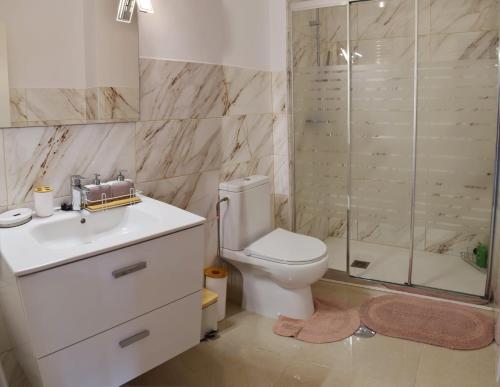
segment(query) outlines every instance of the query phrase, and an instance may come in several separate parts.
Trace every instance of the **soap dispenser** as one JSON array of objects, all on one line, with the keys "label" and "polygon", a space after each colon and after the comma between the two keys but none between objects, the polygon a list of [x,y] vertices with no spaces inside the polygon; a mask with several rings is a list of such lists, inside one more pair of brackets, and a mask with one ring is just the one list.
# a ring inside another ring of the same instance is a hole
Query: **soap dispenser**
[{"label": "soap dispenser", "polygon": [[109,182],[111,189],[111,194],[113,198],[123,198],[131,196],[134,191],[134,183],[130,180],[125,178],[123,174],[127,170],[120,170],[118,175],[115,181]]},{"label": "soap dispenser", "polygon": [[91,202],[104,201],[111,196],[111,191],[110,187],[104,184],[101,184],[100,176],[99,172],[94,174],[93,184],[87,185],[84,188],[88,189],[87,196],[87,200]]}]

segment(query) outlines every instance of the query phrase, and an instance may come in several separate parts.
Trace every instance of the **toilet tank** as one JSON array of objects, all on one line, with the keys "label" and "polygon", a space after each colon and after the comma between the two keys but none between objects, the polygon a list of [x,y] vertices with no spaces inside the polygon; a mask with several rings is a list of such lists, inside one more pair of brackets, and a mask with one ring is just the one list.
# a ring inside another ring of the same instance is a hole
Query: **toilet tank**
[{"label": "toilet tank", "polygon": [[226,249],[238,251],[243,249],[272,230],[271,197],[270,179],[266,176],[257,176],[257,175],[221,183],[219,186],[219,195],[220,199],[227,197],[230,201],[221,203],[221,219],[220,224],[221,246]]}]

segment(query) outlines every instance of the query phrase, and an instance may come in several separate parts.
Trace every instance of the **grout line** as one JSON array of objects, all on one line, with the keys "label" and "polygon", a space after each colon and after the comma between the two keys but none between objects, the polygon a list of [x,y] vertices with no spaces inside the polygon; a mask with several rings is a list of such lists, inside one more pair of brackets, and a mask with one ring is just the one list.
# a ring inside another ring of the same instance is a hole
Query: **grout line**
[{"label": "grout line", "polygon": [[185,64],[191,63],[205,65],[215,66],[219,66],[229,68],[241,69],[245,70],[258,71],[271,73],[274,71],[269,68],[264,68],[266,69],[255,67],[229,64],[210,62],[200,61],[189,59],[177,59],[165,58],[150,56],[139,56],[139,60],[143,59],[150,60],[165,61],[179,63],[187,63]]}]

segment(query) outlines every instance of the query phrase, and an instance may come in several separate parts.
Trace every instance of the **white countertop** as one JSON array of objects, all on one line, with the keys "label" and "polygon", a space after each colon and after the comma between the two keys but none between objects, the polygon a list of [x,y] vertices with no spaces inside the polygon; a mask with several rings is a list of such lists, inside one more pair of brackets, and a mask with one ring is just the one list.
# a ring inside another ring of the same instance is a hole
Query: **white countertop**
[{"label": "white countertop", "polygon": [[204,218],[159,201],[141,195],[142,202],[135,205],[117,208],[91,214],[87,210],[66,212],[58,210],[53,216],[46,218],[35,217],[28,223],[17,227],[6,229],[0,229],[0,253],[1,257],[16,276],[21,276],[37,272],[96,255],[200,225],[206,222]]}]

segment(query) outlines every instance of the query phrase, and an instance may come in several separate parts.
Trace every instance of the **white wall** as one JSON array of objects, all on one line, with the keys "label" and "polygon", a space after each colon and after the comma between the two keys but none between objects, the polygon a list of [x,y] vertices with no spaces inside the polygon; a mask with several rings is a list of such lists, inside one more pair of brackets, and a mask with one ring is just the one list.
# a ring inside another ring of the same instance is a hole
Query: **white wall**
[{"label": "white wall", "polygon": [[8,71],[7,50],[6,29],[4,23],[0,22],[0,122],[10,122],[10,95],[9,86]]},{"label": "white wall", "polygon": [[269,0],[269,4],[270,10],[269,14],[270,20],[270,67],[272,71],[285,71],[287,66],[287,19],[287,15],[286,8],[287,0]]},{"label": "white wall", "polygon": [[85,84],[85,70],[83,28],[83,15],[82,2],[73,0],[46,0],[42,1],[24,0],[1,0],[0,5],[0,21],[5,22],[7,29],[8,55],[10,86],[14,88],[48,88],[66,87],[83,88]]},{"label": "white wall", "polygon": [[7,30],[9,77],[11,88],[84,88],[98,86],[111,86],[138,87],[138,72],[137,49],[138,45],[137,18],[135,14],[131,24],[115,22],[118,0],[0,0],[0,22],[5,22]]},{"label": "white wall", "polygon": [[138,46],[139,42],[137,20],[136,14],[130,23],[123,23],[115,21],[119,0],[84,0],[84,32],[86,68],[86,81],[87,87],[106,86],[116,86],[138,88],[139,84]]},{"label": "white wall", "polygon": [[271,70],[271,2],[284,3],[284,0],[153,0],[155,14],[141,14],[139,20],[140,42],[140,56],[144,57],[221,64],[267,70]]}]

